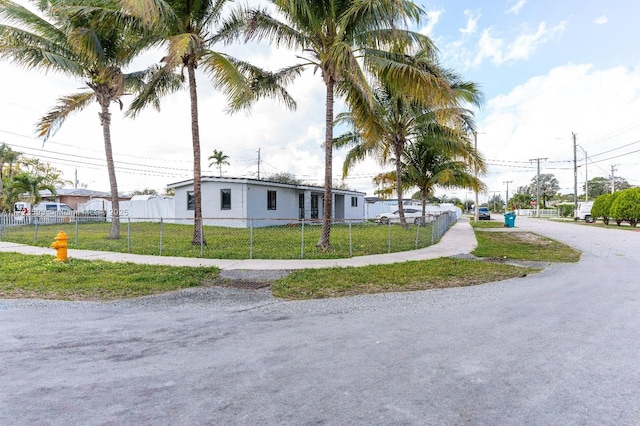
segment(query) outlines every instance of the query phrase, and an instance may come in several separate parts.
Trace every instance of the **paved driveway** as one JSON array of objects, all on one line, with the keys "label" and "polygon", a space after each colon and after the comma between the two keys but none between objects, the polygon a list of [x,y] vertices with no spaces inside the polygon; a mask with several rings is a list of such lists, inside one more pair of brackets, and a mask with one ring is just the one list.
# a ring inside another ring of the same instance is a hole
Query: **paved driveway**
[{"label": "paved driveway", "polygon": [[22,301],[0,301],[0,424],[89,424],[253,425],[358,424],[373,425],[640,425],[640,234],[517,218],[517,229],[530,229],[566,242],[585,252],[579,264],[553,266],[534,276],[468,288],[379,295],[306,302],[284,302],[272,299],[266,291],[246,291],[224,289],[190,290],[163,296],[108,304]]}]

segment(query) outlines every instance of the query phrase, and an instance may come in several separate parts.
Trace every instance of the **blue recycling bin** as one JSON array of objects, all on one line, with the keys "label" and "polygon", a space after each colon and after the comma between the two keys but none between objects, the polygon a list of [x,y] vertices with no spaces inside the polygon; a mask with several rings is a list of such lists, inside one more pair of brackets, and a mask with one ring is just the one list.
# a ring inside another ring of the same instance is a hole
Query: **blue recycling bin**
[{"label": "blue recycling bin", "polygon": [[506,212],[504,215],[504,226],[509,228],[513,228],[515,225],[516,214],[512,211],[513,212]]}]

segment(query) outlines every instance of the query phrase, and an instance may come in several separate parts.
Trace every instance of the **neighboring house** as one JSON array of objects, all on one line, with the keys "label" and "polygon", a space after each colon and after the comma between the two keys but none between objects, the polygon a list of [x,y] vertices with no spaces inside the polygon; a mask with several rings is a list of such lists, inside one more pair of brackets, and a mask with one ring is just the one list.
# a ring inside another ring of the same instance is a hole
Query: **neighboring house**
[{"label": "neighboring house", "polygon": [[[324,189],[318,186],[285,184],[276,182],[246,178],[218,177],[202,176],[202,213],[205,225],[217,225],[233,227],[257,227],[279,225],[304,221],[317,221],[323,218],[323,207]],[[333,189],[333,216],[335,220],[348,219],[363,220],[365,216],[365,193],[361,192],[337,189]],[[175,189],[175,218],[193,219],[194,213],[193,179],[167,185],[167,188]],[[219,220],[227,218],[237,220]]]},{"label": "neighboring house", "polygon": [[[44,190],[40,191],[40,195],[44,201],[51,201],[65,204],[77,211],[80,205],[88,202],[93,199],[98,198],[110,199],[110,193],[108,192],[96,191],[83,188],[75,188],[67,189],[63,188],[56,190],[56,194],[54,196],[49,190]],[[124,201],[131,199],[131,196],[123,194],[119,194],[119,200]]]}]

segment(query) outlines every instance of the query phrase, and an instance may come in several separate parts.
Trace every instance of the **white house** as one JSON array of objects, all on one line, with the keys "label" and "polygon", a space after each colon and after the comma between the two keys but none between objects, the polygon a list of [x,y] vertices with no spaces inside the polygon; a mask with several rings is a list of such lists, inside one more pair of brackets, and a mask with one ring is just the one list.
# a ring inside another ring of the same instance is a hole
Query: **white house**
[{"label": "white house", "polygon": [[[245,178],[203,176],[201,180],[202,184],[202,214],[205,224],[235,227],[255,227],[279,225],[303,221],[314,221],[323,218],[323,208],[324,190],[321,186],[297,185]],[[344,219],[363,220],[365,216],[365,193],[347,190],[333,189],[333,218],[337,220]],[[166,187],[175,190],[175,218],[194,219],[193,179],[171,184]]]}]

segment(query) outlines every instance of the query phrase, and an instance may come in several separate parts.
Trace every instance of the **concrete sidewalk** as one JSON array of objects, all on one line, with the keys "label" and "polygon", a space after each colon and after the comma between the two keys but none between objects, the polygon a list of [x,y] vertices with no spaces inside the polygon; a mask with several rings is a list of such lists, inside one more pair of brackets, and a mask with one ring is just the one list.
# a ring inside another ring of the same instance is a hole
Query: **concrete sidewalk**
[{"label": "concrete sidewalk", "polygon": [[[250,259],[245,260],[192,258],[143,255],[115,252],[69,249],[68,254],[70,258],[93,260],[98,259],[113,262],[129,262],[147,264],[181,266],[216,266],[223,270],[287,270],[317,268],[360,266],[379,264],[388,264],[416,260],[422,260],[466,254],[470,253],[478,245],[468,218],[463,217],[451,228],[437,244],[421,249],[409,251],[339,259],[312,259],[304,260],[288,259],[284,260],[272,259]],[[8,242],[0,242],[0,252],[13,252],[37,255],[48,254],[54,256],[56,251],[49,248],[37,247]]]}]

